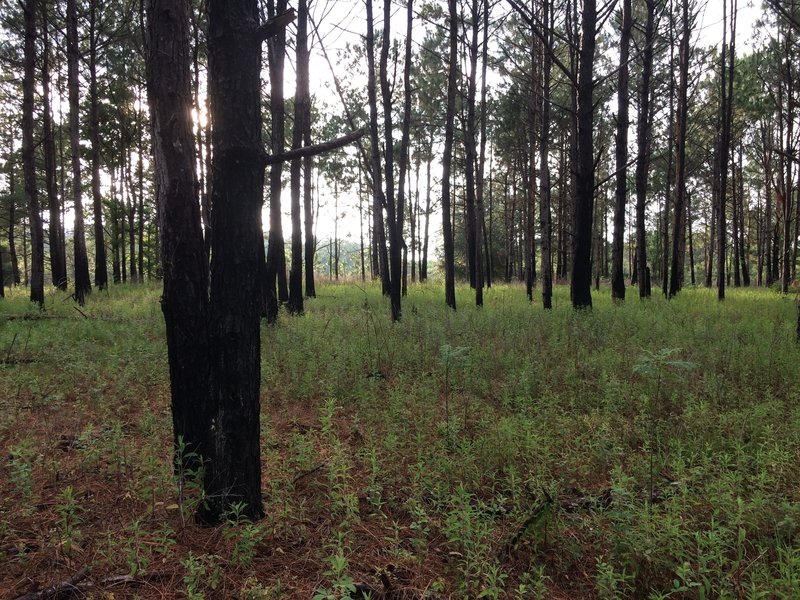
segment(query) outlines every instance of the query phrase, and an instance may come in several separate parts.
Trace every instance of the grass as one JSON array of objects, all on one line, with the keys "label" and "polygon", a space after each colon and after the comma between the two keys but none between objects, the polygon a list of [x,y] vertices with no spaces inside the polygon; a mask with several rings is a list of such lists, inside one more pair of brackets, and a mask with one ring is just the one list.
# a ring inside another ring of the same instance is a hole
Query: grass
[{"label": "grass", "polygon": [[282,315],[278,326],[262,328],[262,413],[265,520],[251,524],[235,511],[220,529],[199,528],[191,518],[197,483],[173,481],[168,375],[157,287],[121,287],[91,296],[81,314],[57,292],[50,293],[44,314],[31,307],[20,289],[0,303],[0,597],[14,597],[89,569],[83,590],[104,598],[344,598],[359,584],[392,591],[391,598],[796,598],[800,583],[800,398],[794,301],[765,290],[730,290],[723,304],[705,289],[687,289],[669,304],[662,297],[613,305],[607,289],[595,294],[595,310],[577,313],[569,308],[567,288],[557,287],[551,313],[527,302],[522,288],[508,285],[490,288],[483,310],[471,306],[469,288],[459,288],[459,311],[447,310],[438,286],[411,286],[401,323],[392,325],[378,288],[323,284],[301,319]]}]

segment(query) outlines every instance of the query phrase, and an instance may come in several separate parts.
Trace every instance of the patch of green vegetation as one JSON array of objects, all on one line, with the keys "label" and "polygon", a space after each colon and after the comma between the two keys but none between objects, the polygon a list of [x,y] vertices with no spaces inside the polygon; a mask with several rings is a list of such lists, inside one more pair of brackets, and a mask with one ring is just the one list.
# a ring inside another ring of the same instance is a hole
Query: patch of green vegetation
[{"label": "patch of green vegetation", "polygon": [[593,311],[572,311],[566,288],[556,287],[553,311],[545,312],[515,285],[489,288],[482,310],[470,305],[470,290],[459,287],[459,312],[448,309],[437,286],[411,286],[402,321],[393,325],[378,286],[321,285],[302,318],[281,314],[278,325],[262,327],[262,417],[266,520],[252,524],[232,513],[219,530],[198,528],[190,517],[198,497],[198,474],[175,472],[163,327],[156,286],[121,286],[91,295],[81,313],[52,291],[42,314],[16,290],[0,306],[0,436],[4,448],[0,478],[0,530],[15,550],[0,556],[0,584],[10,584],[48,555],[76,566],[92,561],[111,574],[174,571],[165,581],[182,582],[185,597],[340,597],[360,583],[406,590],[420,598],[546,598],[555,593],[585,598],[793,598],[800,587],[800,396],[794,301],[766,290],[731,290],[722,304],[706,289],[687,289],[669,303],[660,296],[614,304],[606,290],[595,294]]}]

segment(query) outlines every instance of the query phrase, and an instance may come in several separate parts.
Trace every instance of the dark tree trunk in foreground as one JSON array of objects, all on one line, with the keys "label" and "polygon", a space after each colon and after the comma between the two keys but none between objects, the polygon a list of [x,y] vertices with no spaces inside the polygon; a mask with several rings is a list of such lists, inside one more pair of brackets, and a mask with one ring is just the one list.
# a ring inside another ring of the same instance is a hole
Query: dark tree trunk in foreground
[{"label": "dark tree trunk in foreground", "polygon": [[260,280],[252,275],[259,273],[263,258],[261,219],[264,166],[261,132],[261,46],[257,32],[259,17],[257,0],[209,0],[209,90],[212,123],[212,227],[215,234],[212,241],[211,304],[211,412],[212,434],[206,454],[209,460],[205,473],[204,486],[208,503],[200,516],[207,521],[218,522],[231,505],[244,502],[246,516],[256,520],[264,515],[261,492],[259,394],[260,388]]},{"label": "dark tree trunk in foreground", "polygon": [[91,292],[91,281],[89,272],[85,236],[80,159],[79,85],[79,57],[76,0],[67,0],[67,45],[68,67],[69,121],[71,155],[72,179],[72,190],[75,219],[74,223],[75,299],[80,305],[84,304],[86,294]]},{"label": "dark tree trunk in foreground", "polygon": [[618,100],[616,143],[616,185],[612,255],[612,272],[611,276],[612,298],[621,300],[625,299],[625,283],[623,269],[625,222],[625,216],[627,199],[629,102],[629,69],[628,64],[630,39],[632,26],[631,7],[631,0],[622,0],[622,23],[620,43],[620,65],[618,75],[618,86],[617,90]]},{"label": "dark tree trunk in foreground", "polygon": [[735,56],[735,38],[736,8],[735,0],[732,3],[732,10],[730,14],[731,28],[730,56],[725,57],[728,50],[726,46],[726,37],[728,30],[728,0],[723,0],[723,45],[721,57],[721,84],[720,88],[721,96],[720,104],[721,126],[719,177],[720,186],[719,191],[717,234],[717,288],[718,300],[724,300],[725,296],[726,238],[726,216],[727,188],[733,108],[733,83]]},{"label": "dark tree trunk in foreground", "polygon": [[[279,299],[284,301],[288,299],[288,285],[286,279],[286,269],[281,204],[283,162],[277,162],[271,166],[269,171],[270,199],[269,213],[270,217],[270,224],[268,242],[266,274],[266,317],[268,322],[276,322]],[[285,106],[283,81],[286,43],[284,29],[268,41],[269,68],[270,72],[271,149],[273,154],[283,153],[285,140]],[[278,0],[276,9],[275,0],[268,0],[268,14],[271,18],[286,11],[286,0]]]},{"label": "dark tree trunk in foreground", "polygon": [[449,57],[444,152],[442,158],[442,194],[441,198],[443,221],[444,272],[445,278],[445,296],[446,304],[456,310],[454,262],[454,251],[450,201],[451,189],[451,173],[454,133],[455,103],[457,91],[458,63],[458,17],[456,0],[448,0],[449,12]]},{"label": "dark tree trunk in foreground", "polygon": [[93,203],[95,254],[95,273],[94,284],[98,289],[107,289],[108,281],[107,260],[103,224],[103,217],[100,172],[100,124],[98,104],[97,61],[98,54],[97,1],[93,0],[90,4],[90,48],[89,59],[90,81],[89,89],[90,105],[89,133],[91,144],[91,167],[92,171],[91,184]]},{"label": "dark tree trunk in foreground", "polygon": [[25,30],[24,37],[24,61],[22,135],[22,156],[25,193],[27,201],[31,240],[30,299],[43,307],[44,303],[44,255],[43,228],[38,195],[34,140],[34,103],[36,51],[36,14],[37,4],[36,0],[25,0],[24,9]]},{"label": "dark tree trunk in foreground", "polygon": [[199,466],[199,458],[208,458],[209,378],[208,310],[208,277],[198,195],[195,179],[195,156],[191,117],[191,95],[187,4],[186,0],[148,0],[146,5],[147,21],[147,64],[148,96],[151,109],[153,152],[155,164],[157,204],[163,281],[161,305],[165,320],[171,390],[171,403],[175,449],[182,448],[184,456],[176,456],[176,466],[193,469]]},{"label": "dark tree trunk in foreground", "polygon": [[597,15],[595,0],[584,0],[581,19],[581,42],[580,46],[577,94],[577,162],[575,170],[575,185],[573,239],[573,258],[570,289],[573,308],[592,308],[591,292],[591,261],[594,189],[593,117],[594,113],[593,95],[594,87],[594,76],[593,72]]},{"label": "dark tree trunk in foreground", "polygon": [[46,188],[48,200],[49,216],[48,238],[50,249],[50,261],[53,285],[62,290],[67,290],[67,278],[66,251],[61,224],[61,203],[59,198],[56,177],[56,150],[53,130],[52,113],[50,97],[50,60],[49,19],[47,2],[42,2],[42,34],[43,50],[41,63],[42,81],[42,99],[43,105],[42,118],[43,138],[42,142],[44,155]]}]

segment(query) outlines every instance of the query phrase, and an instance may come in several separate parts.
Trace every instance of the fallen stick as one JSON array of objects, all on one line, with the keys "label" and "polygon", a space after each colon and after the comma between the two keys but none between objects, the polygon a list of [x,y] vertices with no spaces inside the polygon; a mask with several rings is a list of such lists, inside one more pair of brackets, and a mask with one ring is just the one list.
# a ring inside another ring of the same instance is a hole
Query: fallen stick
[{"label": "fallen stick", "polygon": [[41,600],[67,592],[79,591],[78,584],[88,577],[89,568],[85,567],[68,580],[56,583],[51,585],[46,588],[36,592],[30,592],[15,598],[14,600]]}]

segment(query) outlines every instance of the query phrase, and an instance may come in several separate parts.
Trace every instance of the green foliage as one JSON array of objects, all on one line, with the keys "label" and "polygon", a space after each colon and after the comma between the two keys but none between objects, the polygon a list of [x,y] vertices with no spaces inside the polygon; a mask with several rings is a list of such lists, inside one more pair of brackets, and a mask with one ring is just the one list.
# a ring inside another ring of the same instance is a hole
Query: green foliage
[{"label": "green foliage", "polygon": [[453,598],[548,598],[558,593],[572,597],[655,598],[793,598],[800,584],[800,510],[795,491],[799,475],[800,421],[793,300],[764,290],[732,290],[722,306],[708,290],[688,289],[668,303],[656,294],[649,302],[612,303],[607,290],[596,294],[593,312],[572,312],[566,288],[556,287],[552,313],[528,303],[521,287],[493,285],[480,312],[465,300],[457,313],[445,307],[437,286],[411,286],[403,322],[389,325],[387,303],[376,286],[321,285],[303,319],[286,319],[262,331],[262,413],[265,520],[253,524],[234,506],[221,528],[198,529],[193,520],[203,474],[183,444],[173,447],[165,350],[157,288],[118,288],[87,298],[86,318],[49,295],[45,318],[14,290],[2,308],[17,316],[0,327],[0,348],[8,349],[16,335],[9,363],[0,365],[0,433],[7,447],[0,470],[0,534],[15,554],[0,569],[0,583],[22,580],[22,569],[48,560],[83,564],[92,558],[109,572],[136,575],[170,570],[185,597],[344,598],[357,582],[379,587],[377,570],[406,587]]}]

